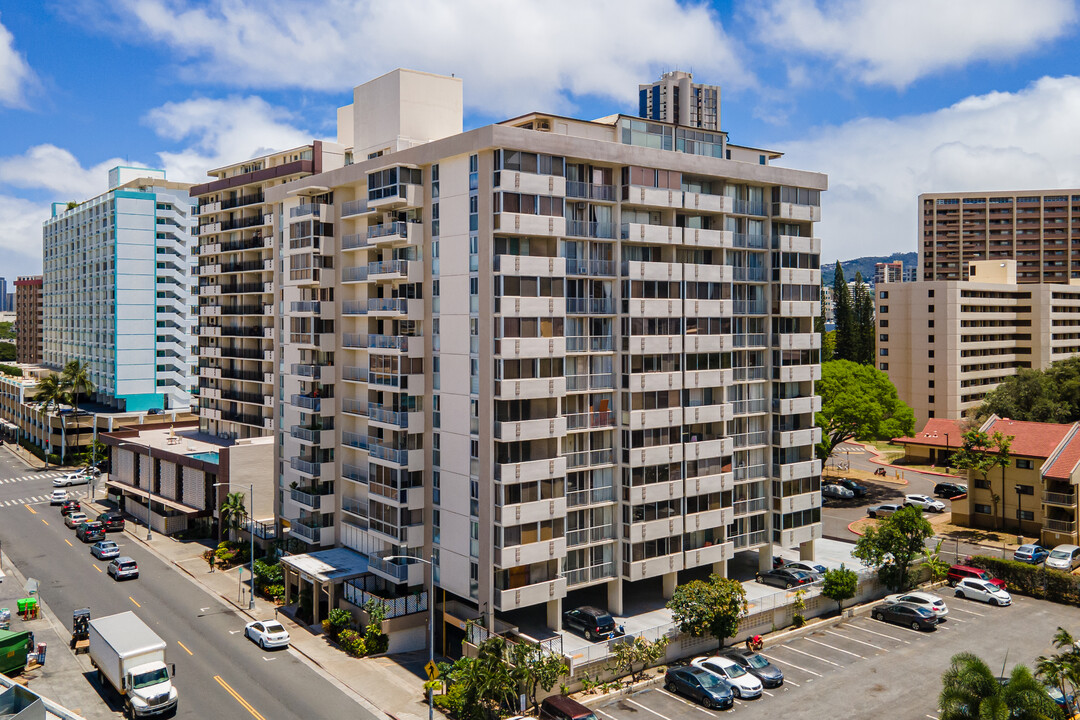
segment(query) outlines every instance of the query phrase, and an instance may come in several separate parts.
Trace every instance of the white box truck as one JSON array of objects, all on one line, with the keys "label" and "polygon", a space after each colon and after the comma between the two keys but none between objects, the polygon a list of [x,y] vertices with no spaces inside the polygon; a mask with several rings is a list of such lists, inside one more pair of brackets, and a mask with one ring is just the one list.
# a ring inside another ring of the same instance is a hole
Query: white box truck
[{"label": "white box truck", "polygon": [[166,664],[166,643],[148,626],[131,611],[91,620],[89,624],[89,653],[93,666],[97,668],[99,683],[111,685],[124,699],[124,711],[130,717],[154,716],[175,712],[178,701],[178,692],[172,681],[175,671],[175,667]]}]

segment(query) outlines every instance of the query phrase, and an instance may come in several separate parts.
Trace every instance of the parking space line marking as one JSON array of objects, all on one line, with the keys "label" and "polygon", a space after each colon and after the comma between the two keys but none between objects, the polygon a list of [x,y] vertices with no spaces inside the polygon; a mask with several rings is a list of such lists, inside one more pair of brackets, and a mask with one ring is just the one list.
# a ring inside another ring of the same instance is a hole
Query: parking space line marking
[{"label": "parking space line marking", "polygon": [[817,660],[824,662],[837,667],[844,667],[841,664],[828,660],[824,658],[820,658],[816,656],[797,649],[789,646],[790,645],[784,645],[784,647],[792,651],[811,658]]},{"label": "parking space line marking", "polygon": [[129,601],[130,599],[132,603],[136,605],[136,607],[140,607],[141,609],[141,605],[136,601],[135,601],[133,597],[129,596]]},{"label": "parking space line marking", "polygon": [[792,685],[796,687],[801,687],[801,685],[792,681],[788,678],[785,676],[783,680],[784,685],[788,685],[788,684]]},{"label": "parking space line marking", "polygon": [[713,713],[710,712],[699,706],[689,702],[661,687],[662,688],[657,688],[658,691],[670,697],[711,717],[713,717]]},{"label": "parking space line marking", "polygon": [[819,645],[825,647],[850,655],[860,659],[865,659],[860,655],[859,654],[836,647],[823,642],[818,641],[808,637],[802,638],[808,641]]},{"label": "parking space line marking", "polygon": [[181,641],[177,641],[177,642],[180,646],[182,648],[187,652],[189,656],[193,656],[193,654]]},{"label": "parking space line marking", "polygon": [[33,514],[37,514],[36,511],[27,504],[24,503],[24,505],[28,511],[29,511]]},{"label": "parking space line marking", "polygon": [[102,572],[101,568],[97,565],[96,564],[92,566],[100,573]]},{"label": "parking space line marking", "polygon": [[956,610],[980,617],[984,617],[984,613],[980,613],[959,607],[955,607],[952,609]]},{"label": "parking space line marking", "polygon": [[50,524],[43,518],[41,518],[41,520],[44,524],[48,526]]},{"label": "parking space line marking", "polygon": [[910,641],[887,634],[866,628],[862,627],[861,625],[857,625],[853,623],[849,623],[846,627],[859,630],[893,640],[905,644],[910,644]]},{"label": "parking space line marking", "polygon": [[942,618],[944,622],[953,621],[960,623],[964,623],[970,620],[961,620],[951,616],[945,616]]},{"label": "parking space line marking", "polygon": [[598,708],[596,708],[596,712],[597,712],[606,717],[610,720],[618,720],[618,719],[611,715]]},{"label": "parking space line marking", "polygon": [[[823,677],[820,673],[801,667],[793,663],[772,656],[768,659],[773,660],[795,668],[801,671],[814,675],[818,677]],[[787,678],[785,676],[785,682],[788,682]]]},{"label": "parking space line marking", "polygon": [[74,547],[72,543],[67,539],[65,537],[65,541],[70,547]]},{"label": "parking space line marking", "polygon": [[859,640],[830,630],[825,630],[826,633],[854,642],[874,648],[888,653],[888,649],[868,642]]},{"label": "parking space line marking", "polygon": [[658,717],[663,718],[663,720],[672,720],[666,716],[659,713],[635,701],[630,698],[626,698],[626,702],[630,703]]}]

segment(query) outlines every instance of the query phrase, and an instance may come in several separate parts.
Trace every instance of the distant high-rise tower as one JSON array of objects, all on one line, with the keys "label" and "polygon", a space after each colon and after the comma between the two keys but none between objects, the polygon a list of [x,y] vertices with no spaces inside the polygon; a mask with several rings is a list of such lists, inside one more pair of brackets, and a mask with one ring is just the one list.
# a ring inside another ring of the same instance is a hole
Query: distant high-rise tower
[{"label": "distant high-rise tower", "polygon": [[14,283],[16,290],[16,330],[17,334],[16,351],[16,362],[36,364],[41,362],[42,350],[42,326],[41,322],[43,313],[42,296],[43,277],[39,276],[20,276]]},{"label": "distant high-rise tower", "polygon": [[720,86],[692,83],[693,77],[691,73],[679,71],[671,71],[663,74],[659,80],[651,84],[639,85],[639,117],[715,131],[720,130]]}]

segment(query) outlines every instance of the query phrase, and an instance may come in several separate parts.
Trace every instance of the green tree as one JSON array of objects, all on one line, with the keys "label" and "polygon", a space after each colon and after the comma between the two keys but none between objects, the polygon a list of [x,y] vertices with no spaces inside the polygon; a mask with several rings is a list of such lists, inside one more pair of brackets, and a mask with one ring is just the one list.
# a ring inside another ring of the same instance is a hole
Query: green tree
[{"label": "green tree", "polygon": [[510,651],[511,675],[533,706],[534,712],[538,712],[538,702],[537,698],[538,688],[542,688],[546,692],[550,691],[561,678],[569,674],[569,668],[561,655],[546,651],[538,645],[522,641],[513,645]]},{"label": "green tree", "polygon": [[944,540],[939,540],[932,551],[925,547],[921,548],[921,553],[923,560],[923,565],[929,570],[932,582],[939,582],[946,579],[951,564],[940,557],[940,550]]},{"label": "green tree", "polygon": [[60,382],[67,392],[73,408],[76,425],[76,447],[80,446],[81,430],[78,413],[79,399],[84,394],[89,395],[94,392],[95,386],[91,380],[89,367],[77,360],[71,360],[65,364],[60,374]]},{"label": "green tree", "polygon": [[109,447],[95,438],[79,456],[78,462],[89,467],[97,462],[99,464],[108,459],[109,455]]},{"label": "green tree", "polygon": [[0,361],[12,361],[16,360],[17,354],[17,349],[15,344],[10,342],[0,342]]},{"label": "green tree", "polygon": [[456,690],[463,706],[457,714],[472,720],[487,720],[487,718],[513,714],[516,709],[516,696],[517,684],[511,673],[507,658],[507,645],[505,639],[499,636],[494,636],[479,644],[476,658],[463,658],[454,663],[448,674],[448,685],[452,693]]},{"label": "green tree", "polygon": [[996,388],[987,394],[976,413],[977,418],[983,419],[993,414],[1015,420],[1041,422],[1065,423],[1074,422],[1074,406],[1060,396],[1060,392],[1048,373],[1038,369],[1020,368],[1015,375],[1007,378]]},{"label": "green tree", "polygon": [[245,506],[245,494],[241,492],[228,493],[220,509],[220,517],[222,525],[229,533],[231,539],[236,541],[236,535],[243,525],[243,521],[247,516],[247,510]]},{"label": "green tree", "polygon": [[[1004,494],[1005,472],[1011,463],[1010,449],[1014,436],[1007,436],[999,431],[994,432],[992,436],[981,430],[974,429],[963,433],[960,449],[953,454],[951,462],[954,467],[973,473],[979,475],[983,481],[989,484],[989,474],[994,469],[1000,467],[1002,472],[1002,490]],[[998,523],[998,506],[1002,503],[1002,511],[1000,529],[1004,529],[1004,517],[1003,496],[991,490],[991,497],[996,526]]]},{"label": "green tree", "polygon": [[885,373],[870,365],[862,365],[844,360],[835,360],[822,364],[822,378],[815,386],[816,391],[822,398],[822,410],[815,415],[815,422],[822,430],[822,440],[816,449],[819,458],[825,460],[830,456],[835,445],[851,435],[864,440],[889,439],[914,432],[915,419],[911,408],[899,399],[895,388]]},{"label": "green tree", "polygon": [[[33,399],[38,406],[46,414],[45,423],[51,438],[51,420],[49,416],[50,410],[58,411],[63,404],[70,403],[70,397],[59,376],[55,374],[51,374],[42,378],[38,383],[36,392]],[[44,447],[45,468],[48,469],[48,457],[49,447]],[[62,432],[62,443],[65,438],[63,415],[61,416]]]},{"label": "green tree", "polygon": [[836,341],[834,355],[834,359],[841,360],[854,360],[853,333],[854,315],[852,298],[839,261],[837,261],[834,274],[833,293],[833,304]]},{"label": "green tree", "polygon": [[1064,698],[1073,698],[1070,703],[1071,712],[1077,712],[1076,694],[1080,691],[1080,649],[1071,633],[1059,626],[1053,638],[1053,645],[1060,651],[1050,656],[1040,656],[1036,663],[1036,677],[1043,682],[1058,689]]},{"label": "green tree", "polygon": [[876,345],[875,340],[874,313],[874,307],[870,289],[864,283],[861,273],[857,271],[855,291],[852,301],[852,321],[851,338],[853,350],[851,360],[864,365],[874,365]]},{"label": "green tree", "polygon": [[1016,665],[1006,681],[1000,681],[985,662],[969,651],[952,656],[950,667],[942,677],[942,690],[939,697],[940,720],[1041,720],[1064,717],[1060,710],[1025,665]]},{"label": "green tree", "polygon": [[15,331],[13,322],[0,322],[0,339],[10,339],[14,340],[17,336]]},{"label": "green tree", "polygon": [[[649,666],[658,662],[665,657],[670,638],[661,637],[654,641],[650,641],[642,637],[638,636],[619,643],[614,647],[612,670],[621,675],[624,671],[629,674],[631,683],[636,682],[641,679],[641,675]],[[639,672],[634,670],[639,664],[641,667]]]},{"label": "green tree", "polygon": [[680,630],[695,637],[713,637],[718,640],[720,649],[724,647],[724,640],[737,632],[739,621],[747,609],[746,593],[742,583],[713,573],[707,581],[695,580],[677,587],[672,599],[667,603]]},{"label": "green tree", "polygon": [[824,576],[821,593],[826,597],[838,603],[838,614],[842,613],[844,601],[855,597],[858,587],[858,576],[856,572],[847,568],[842,564],[840,568],[827,570]]},{"label": "green tree", "polygon": [[913,506],[907,506],[869,527],[858,541],[852,554],[867,565],[876,569],[884,585],[897,592],[907,589],[910,563],[921,553],[927,539],[934,535],[933,528],[923,515],[921,509]]}]

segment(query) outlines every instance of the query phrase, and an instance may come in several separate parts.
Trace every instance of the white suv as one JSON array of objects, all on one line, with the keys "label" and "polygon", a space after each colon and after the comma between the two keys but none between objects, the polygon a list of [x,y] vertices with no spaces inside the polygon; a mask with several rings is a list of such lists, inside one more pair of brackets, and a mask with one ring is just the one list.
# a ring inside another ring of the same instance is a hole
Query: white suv
[{"label": "white suv", "polygon": [[1069,572],[1080,566],[1080,547],[1068,544],[1063,544],[1055,547],[1048,556],[1045,561],[1045,567],[1052,568]]},{"label": "white suv", "polygon": [[983,601],[993,605],[1006,606],[1011,604],[1011,597],[1008,592],[990,582],[974,578],[964,578],[956,584],[956,596]]},{"label": "white suv", "polygon": [[926,495],[918,494],[909,494],[905,496],[905,505],[918,507],[926,511],[942,513],[946,510],[945,504],[940,501]]}]

